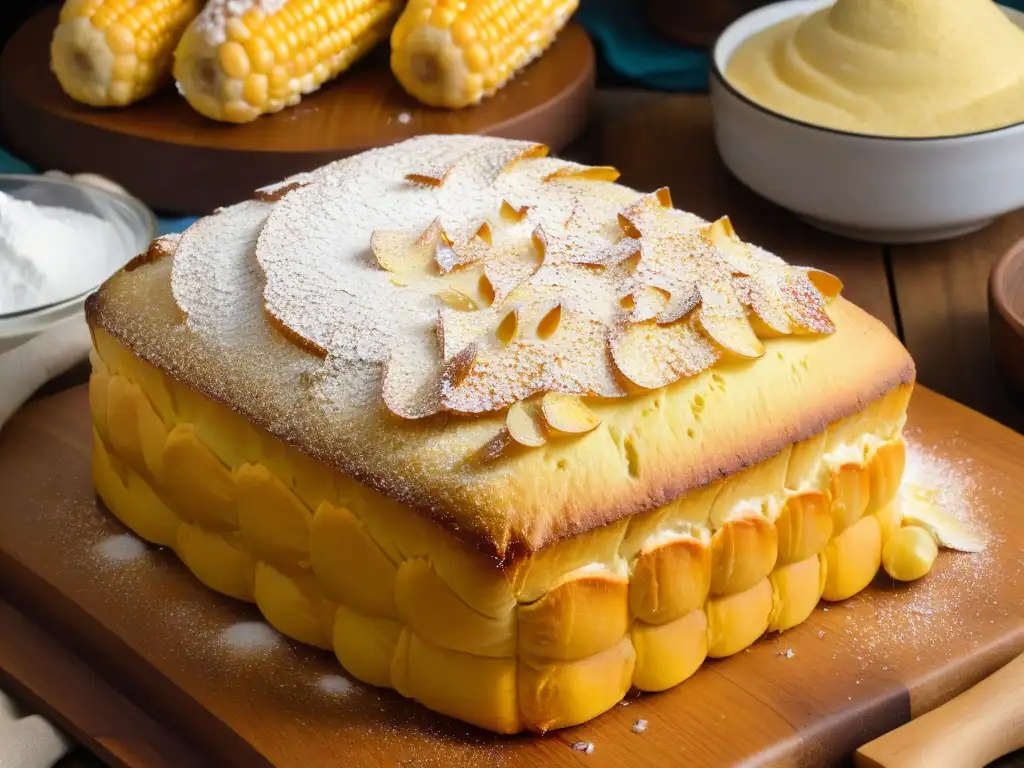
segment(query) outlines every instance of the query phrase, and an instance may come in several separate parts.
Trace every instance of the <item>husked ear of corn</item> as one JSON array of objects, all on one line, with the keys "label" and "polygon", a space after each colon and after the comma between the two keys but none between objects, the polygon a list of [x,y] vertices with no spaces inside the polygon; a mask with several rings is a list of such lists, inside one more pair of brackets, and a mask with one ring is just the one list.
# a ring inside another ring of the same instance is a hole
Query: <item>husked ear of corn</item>
[{"label": "husked ear of corn", "polygon": [[186,27],[196,16],[201,5],[200,0],[67,0],[61,10],[51,44],[51,67],[64,91],[75,100],[95,107],[124,106],[146,97],[158,88],[169,75],[173,51]]},{"label": "husked ear of corn", "polygon": [[577,8],[578,0],[410,0],[391,34],[391,69],[409,95],[430,106],[456,108],[473,105],[496,92],[520,70],[546,50]]},{"label": "husked ear of corn", "polygon": [[387,35],[400,8],[400,0],[211,0],[186,31],[175,53],[174,73],[179,90],[196,111],[211,119],[241,124],[298,103],[303,96],[318,89],[322,84],[338,75]]}]

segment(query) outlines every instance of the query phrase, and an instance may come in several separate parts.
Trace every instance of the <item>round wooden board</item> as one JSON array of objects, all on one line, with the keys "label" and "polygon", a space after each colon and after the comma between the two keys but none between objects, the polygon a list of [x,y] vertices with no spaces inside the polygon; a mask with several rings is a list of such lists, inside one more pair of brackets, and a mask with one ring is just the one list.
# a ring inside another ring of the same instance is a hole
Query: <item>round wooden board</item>
[{"label": "round wooden board", "polygon": [[30,19],[11,39],[0,57],[0,124],[9,150],[42,170],[57,169],[71,173],[92,172],[108,176],[157,210],[199,214],[249,197],[254,189],[337,159],[425,133],[485,134],[543,142],[557,152],[584,129],[594,88],[595,50],[581,27],[570,23],[549,50],[494,96],[478,106],[462,110],[441,110],[424,107],[406,94],[390,72],[385,44],[354,68],[292,108],[241,126],[221,124],[203,118],[169,87],[149,99],[121,110],[97,110],[75,103],[63,93],[49,68],[49,45],[58,10],[51,7]]}]

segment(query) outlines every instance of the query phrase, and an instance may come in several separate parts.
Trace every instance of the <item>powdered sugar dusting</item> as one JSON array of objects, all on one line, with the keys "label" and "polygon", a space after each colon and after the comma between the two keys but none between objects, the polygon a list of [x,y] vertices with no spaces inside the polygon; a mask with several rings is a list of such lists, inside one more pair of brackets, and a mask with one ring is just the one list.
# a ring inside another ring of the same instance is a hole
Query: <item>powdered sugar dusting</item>
[{"label": "powdered sugar dusting", "polygon": [[980,528],[979,517],[976,513],[976,507],[979,502],[972,473],[973,460],[968,456],[958,464],[945,459],[937,452],[938,446],[927,447],[907,439],[907,453],[903,479],[903,491],[911,491],[916,488],[924,490],[935,505],[943,512],[953,517],[969,531],[983,541],[989,536]]},{"label": "powdered sugar dusting", "polygon": [[93,551],[111,563],[126,563],[143,557],[147,551],[146,543],[131,534],[122,534],[113,536],[108,536],[95,545]]},{"label": "powdered sugar dusting", "polygon": [[195,29],[203,38],[206,42],[212,46],[220,45],[226,41],[226,23],[229,18],[239,18],[252,9],[260,10],[264,15],[268,16],[277,12],[286,4],[287,0],[208,0],[194,23]]},{"label": "powdered sugar dusting", "polygon": [[324,675],[319,678],[317,684],[318,688],[324,692],[335,696],[347,694],[352,690],[354,686],[348,679],[339,675]]},{"label": "powdered sugar dusting", "polygon": [[[264,296],[267,311],[296,338],[342,363],[364,362],[384,367],[383,401],[396,415],[419,419],[441,410],[465,413],[494,412],[541,391],[612,398],[627,394],[621,377],[654,389],[706,369],[718,360],[713,344],[751,358],[764,352],[747,317],[744,300],[777,332],[832,330],[822,297],[804,272],[739,241],[726,223],[698,233],[706,221],[669,207],[668,194],[643,195],[613,182],[614,169],[594,169],[546,156],[542,145],[472,136],[423,136],[335,163],[304,186],[289,193],[270,214],[259,233],[255,256],[266,277]],[[524,250],[535,251],[539,267],[512,270],[518,284],[503,279],[488,293],[474,285],[487,280],[487,263],[519,263]],[[462,379],[439,391],[445,363],[472,345],[475,358]],[[641,317],[620,303],[645,292],[662,303]],[[558,306],[561,322],[549,333],[540,334],[540,320]],[[512,312],[521,318],[510,338],[499,337],[497,329]],[[461,295],[461,306],[450,308],[443,296]],[[458,277],[455,268],[475,279],[441,285]],[[517,201],[516,216],[505,215],[508,200]],[[681,317],[700,303],[694,323]],[[236,207],[230,214],[241,220],[248,212]],[[434,260],[421,256],[436,248]]]},{"label": "powdered sugar dusting", "polygon": [[220,642],[231,649],[241,652],[264,652],[274,649],[283,643],[282,637],[275,630],[265,623],[260,621],[247,621],[236,623],[224,629],[219,636]]},{"label": "powdered sugar dusting", "polygon": [[[846,613],[844,634],[863,656],[856,658],[864,664],[874,664],[885,657],[886,649],[902,645],[937,652],[949,646],[949,637],[970,638],[980,635],[980,614],[1005,614],[1007,608],[999,603],[991,590],[976,588],[979,583],[991,582],[996,569],[1006,578],[1019,579],[1021,562],[997,561],[990,552],[968,553],[943,550],[929,574],[915,582],[900,585],[881,574],[875,585],[835,608],[841,611],[868,601],[873,619],[870,627],[854,620],[852,613]],[[1001,539],[997,532],[984,529],[982,522],[986,517],[970,457],[955,462],[943,457],[948,445],[923,445],[908,435],[904,485],[917,485],[932,492],[935,504],[988,543],[991,550],[997,547]]]}]

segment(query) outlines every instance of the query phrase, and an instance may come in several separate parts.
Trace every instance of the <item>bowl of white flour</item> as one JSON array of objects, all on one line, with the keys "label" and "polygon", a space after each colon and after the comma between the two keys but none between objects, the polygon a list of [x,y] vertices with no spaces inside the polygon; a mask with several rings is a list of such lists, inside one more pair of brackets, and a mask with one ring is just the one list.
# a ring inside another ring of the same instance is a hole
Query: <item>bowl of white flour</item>
[{"label": "bowl of white flour", "polygon": [[136,199],[68,178],[0,174],[0,350],[14,346],[59,321],[81,310],[87,296],[132,258],[146,249],[156,233],[156,221],[151,211]]}]

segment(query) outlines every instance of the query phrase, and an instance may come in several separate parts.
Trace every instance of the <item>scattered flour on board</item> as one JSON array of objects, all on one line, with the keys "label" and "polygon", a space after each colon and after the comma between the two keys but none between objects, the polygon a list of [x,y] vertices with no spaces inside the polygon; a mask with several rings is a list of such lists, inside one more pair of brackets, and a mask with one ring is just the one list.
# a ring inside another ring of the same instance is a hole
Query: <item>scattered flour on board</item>
[{"label": "scattered flour on board", "polygon": [[353,685],[351,681],[344,677],[339,675],[322,675],[318,681],[318,688],[322,691],[334,695],[342,695],[346,694],[353,689]]},{"label": "scattered flour on board", "polygon": [[111,563],[127,563],[144,556],[147,552],[147,547],[145,543],[133,535],[128,533],[109,536],[101,540],[93,547],[93,551]]},{"label": "scattered flour on board", "polygon": [[278,647],[282,642],[281,635],[267,624],[261,621],[246,621],[233,624],[223,630],[219,636],[221,643],[235,650],[243,652],[263,652]]},{"label": "scattered flour on board", "polygon": [[[973,460],[968,457],[954,462],[944,457],[951,444],[923,444],[907,433],[907,455],[903,481],[905,487],[915,485],[931,492],[933,501],[941,510],[954,517],[986,543],[986,550],[978,553],[967,553],[943,549],[931,572],[919,581],[901,585],[881,574],[874,585],[836,608],[851,607],[865,601],[872,606],[872,620],[868,625],[846,612],[846,633],[865,667],[885,660],[888,649],[904,646],[937,652],[950,647],[951,638],[970,639],[979,637],[982,611],[990,617],[1006,611],[989,589],[979,586],[992,579],[994,570],[1000,570],[1000,578],[1019,578],[1022,563],[996,559],[991,552],[1002,540],[998,532],[984,528],[984,508]],[[1000,496],[999,488],[983,489],[987,497]]]}]

